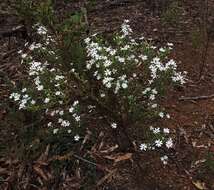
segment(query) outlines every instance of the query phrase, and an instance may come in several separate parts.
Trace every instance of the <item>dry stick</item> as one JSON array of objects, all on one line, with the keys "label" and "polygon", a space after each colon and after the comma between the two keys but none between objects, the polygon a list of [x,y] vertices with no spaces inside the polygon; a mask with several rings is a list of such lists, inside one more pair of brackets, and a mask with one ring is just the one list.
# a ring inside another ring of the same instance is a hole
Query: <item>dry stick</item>
[{"label": "dry stick", "polygon": [[104,171],[108,171],[106,167],[99,164],[95,163],[80,156],[75,154],[72,154],[70,155],[77,159],[81,160],[83,162],[87,163],[87,164],[95,166],[96,168]]},{"label": "dry stick", "polygon": [[84,1],[84,7],[81,7],[81,10],[83,14],[86,26],[86,31],[89,35],[90,32],[90,29],[87,15],[87,8],[86,10],[87,3],[88,2]]},{"label": "dry stick", "polygon": [[187,97],[183,97],[179,98],[180,101],[187,100],[201,100],[205,99],[214,98],[214,94],[206,96],[205,95],[203,96]]},{"label": "dry stick", "polygon": [[130,3],[142,2],[139,0],[134,0],[136,1],[130,0],[115,0],[111,1],[107,2],[109,3],[104,3],[100,6],[98,6],[94,8],[91,8],[93,9],[89,11],[97,11],[105,9],[109,9],[111,8],[123,6]]},{"label": "dry stick", "polygon": [[78,155],[74,154],[72,154],[72,156],[84,162],[92,165],[97,167],[99,165],[86,159]]}]

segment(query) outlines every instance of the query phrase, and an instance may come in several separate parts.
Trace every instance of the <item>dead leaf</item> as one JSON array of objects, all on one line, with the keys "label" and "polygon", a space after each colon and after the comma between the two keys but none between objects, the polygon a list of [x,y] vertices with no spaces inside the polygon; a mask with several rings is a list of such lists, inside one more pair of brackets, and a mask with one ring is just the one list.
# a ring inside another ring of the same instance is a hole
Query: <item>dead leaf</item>
[{"label": "dead leaf", "polygon": [[40,163],[47,161],[50,148],[50,145],[47,145],[45,152],[39,157],[38,162],[42,162]]},{"label": "dead leaf", "polygon": [[37,174],[41,177],[46,181],[48,181],[48,177],[46,176],[44,171],[39,167],[35,165],[34,164],[33,168]]},{"label": "dead leaf", "polygon": [[205,183],[198,181],[192,181],[193,185],[198,189],[201,190],[205,190],[208,188],[205,187]]},{"label": "dead leaf", "polygon": [[132,153],[127,153],[123,155],[119,155],[107,156],[103,156],[106,158],[112,160],[114,160],[115,163],[125,160],[130,160],[132,156]]},{"label": "dead leaf", "polygon": [[116,143],[116,145],[109,148],[105,150],[99,151],[102,153],[108,153],[112,152],[118,148],[119,147]]},{"label": "dead leaf", "polygon": [[119,156],[116,158],[115,162],[119,162],[124,160],[128,160],[131,159],[132,155],[132,153],[126,153],[125,155]]},{"label": "dead leaf", "polygon": [[85,136],[83,141],[82,142],[80,149],[81,150],[82,150],[86,142],[89,140],[92,133],[89,131],[88,130],[86,136]]},{"label": "dead leaf", "polygon": [[103,140],[102,140],[98,148],[98,151],[101,150],[104,145],[104,144]]},{"label": "dead leaf", "polygon": [[59,161],[66,160],[70,160],[72,155],[72,153],[70,153],[60,156],[58,155],[53,157],[48,161],[59,160]]},{"label": "dead leaf", "polygon": [[8,169],[6,168],[0,168],[0,173],[1,175],[6,174],[8,173]]},{"label": "dead leaf", "polygon": [[195,168],[196,167],[202,163],[206,162],[206,159],[200,159],[202,160],[198,160],[194,162],[191,166],[191,168]]}]

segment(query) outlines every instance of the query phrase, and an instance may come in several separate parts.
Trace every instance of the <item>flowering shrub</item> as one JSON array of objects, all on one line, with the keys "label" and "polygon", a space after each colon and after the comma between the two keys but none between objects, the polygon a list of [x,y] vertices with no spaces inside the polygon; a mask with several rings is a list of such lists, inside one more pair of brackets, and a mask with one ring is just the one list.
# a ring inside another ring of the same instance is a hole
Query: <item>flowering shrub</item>
[{"label": "flowering shrub", "polygon": [[[113,104],[112,110],[116,110],[117,113],[126,115],[131,126],[130,127],[134,128],[138,125],[144,126],[147,121],[155,118],[166,119],[171,118],[169,114],[165,113],[163,109],[159,106],[160,97],[164,94],[165,87],[171,83],[177,83],[181,85],[185,83],[184,73],[178,72],[176,62],[168,57],[173,45],[169,42],[165,48],[158,48],[147,41],[142,37],[136,39],[132,38],[132,30],[129,25],[129,21],[125,20],[121,27],[121,33],[116,34],[111,44],[94,35],[85,39],[88,57],[86,64],[86,68],[93,79],[97,81],[98,91],[101,99],[108,107],[112,104],[110,99],[118,100]],[[146,138],[148,141],[144,143],[140,144],[140,150],[145,151],[154,150],[163,146],[167,148],[172,148],[173,144],[172,139],[168,137],[169,132],[169,128],[164,128],[162,132],[160,128],[151,127]],[[166,164],[166,155],[160,159]],[[112,128],[116,128],[118,124],[112,123]],[[122,130],[127,130],[123,128]]]},{"label": "flowering shrub", "polygon": [[[74,99],[70,96],[68,86],[67,84],[69,75],[63,72],[55,63],[57,62],[58,58],[56,54],[53,50],[49,50],[56,44],[55,40],[51,36],[47,34],[47,29],[43,26],[34,25],[37,30],[37,33],[43,37],[41,43],[33,43],[28,46],[27,44],[29,51],[28,53],[23,53],[22,50],[18,52],[21,54],[22,64],[26,64],[28,68],[28,77],[26,83],[26,87],[22,89],[20,93],[15,92],[10,95],[10,98],[19,103],[18,109],[20,110],[25,109],[31,111],[38,111],[42,118],[45,117],[48,122],[47,126],[53,128],[53,134],[58,133],[58,126],[64,127],[69,134],[74,132],[74,140],[79,141],[80,137],[77,131],[81,124],[80,119],[80,115],[81,109],[79,105],[79,101]],[[75,132],[73,125],[77,127]],[[47,119],[47,115],[50,119]]]},{"label": "flowering shrub", "polygon": [[[129,21],[125,20],[121,27],[121,31],[115,34],[112,41],[108,41],[96,34],[90,36],[79,42],[85,44],[81,54],[77,54],[73,56],[70,63],[65,62],[67,55],[61,51],[60,46],[63,40],[55,37],[49,33],[48,29],[40,25],[35,25],[35,29],[40,37],[40,42],[30,44],[26,44],[27,50],[20,50],[21,62],[27,67],[28,75],[23,87],[20,91],[14,92],[9,96],[17,103],[19,110],[27,110],[33,112],[37,112],[43,121],[43,125],[47,126],[53,135],[57,135],[61,133],[67,133],[72,136],[74,142],[83,139],[86,129],[89,128],[90,119],[94,117],[101,118],[106,122],[102,125],[107,125],[114,130],[123,132],[127,134],[129,129],[141,128],[144,132],[143,137],[138,139],[139,146],[139,150],[144,151],[159,149],[163,146],[167,148],[173,147],[173,142],[169,135],[170,132],[168,128],[153,127],[147,124],[153,120],[166,119],[170,117],[159,104],[167,86],[173,83],[181,84],[185,83],[184,73],[178,72],[176,62],[168,57],[173,46],[170,42],[164,47],[158,48],[144,38],[145,37],[135,38],[131,37],[133,32],[129,25]],[[164,164],[167,163],[167,155],[160,158]],[[96,129],[90,128],[91,132]]]}]

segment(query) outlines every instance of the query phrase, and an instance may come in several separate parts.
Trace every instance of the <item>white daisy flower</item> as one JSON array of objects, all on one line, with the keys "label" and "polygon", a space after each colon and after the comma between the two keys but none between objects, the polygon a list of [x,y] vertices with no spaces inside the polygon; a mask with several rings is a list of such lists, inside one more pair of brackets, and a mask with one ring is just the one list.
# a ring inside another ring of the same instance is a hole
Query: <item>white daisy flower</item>
[{"label": "white daisy flower", "polygon": [[111,126],[114,130],[115,129],[117,128],[117,124],[116,123],[112,123]]},{"label": "white daisy flower", "polygon": [[74,140],[77,141],[79,141],[80,137],[78,134],[74,136]]},{"label": "white daisy flower", "polygon": [[168,149],[173,147],[173,142],[171,138],[169,138],[166,142],[166,146]]},{"label": "white daisy flower", "polygon": [[148,147],[147,144],[143,143],[141,144],[140,145],[140,150],[142,151],[146,151]]}]

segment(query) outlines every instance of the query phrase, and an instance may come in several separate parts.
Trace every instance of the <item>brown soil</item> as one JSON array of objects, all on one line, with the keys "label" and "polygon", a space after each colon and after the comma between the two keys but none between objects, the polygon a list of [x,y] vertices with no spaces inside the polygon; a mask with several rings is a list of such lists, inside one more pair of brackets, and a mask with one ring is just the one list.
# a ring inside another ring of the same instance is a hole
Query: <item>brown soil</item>
[{"label": "brown soil", "polygon": [[[214,172],[204,166],[203,160],[207,158],[208,153],[214,154],[214,97],[210,98],[195,100],[178,100],[182,97],[191,97],[206,96],[214,94],[214,38],[214,34],[210,33],[210,37],[208,50],[206,58],[206,64],[203,76],[199,81],[199,71],[202,60],[203,45],[201,44],[196,48],[192,45],[191,40],[192,31],[198,27],[197,23],[200,13],[200,1],[183,1],[182,17],[176,27],[174,26],[162,23],[158,11],[154,13],[143,1],[134,1],[130,3],[116,4],[109,6],[110,1],[97,1],[95,6],[91,8],[88,13],[88,17],[91,32],[101,32],[110,33],[115,31],[124,19],[129,19],[134,30],[138,36],[142,34],[147,37],[152,37],[157,44],[163,44],[168,41],[173,42],[175,47],[173,56],[179,63],[179,68],[188,72],[188,82],[184,87],[171,90],[163,100],[166,110],[171,114],[171,120],[165,123],[173,132],[176,140],[176,146],[171,155],[169,164],[164,167],[159,160],[150,159],[155,155],[141,155],[139,160],[142,170],[130,161],[117,165],[117,172],[110,178],[100,185],[99,189],[112,190],[157,190],[183,190],[206,189],[210,190],[214,189]],[[0,72],[4,72],[10,80],[20,78],[21,74],[17,54],[12,50],[16,50],[21,46],[22,42],[16,42],[14,37],[12,41],[12,45],[8,46],[8,38],[2,38],[0,47],[1,51],[1,59]],[[2,28],[10,29],[17,24],[16,17],[11,16],[10,18],[6,17],[2,19],[0,24]],[[1,89],[0,96],[0,100],[4,100],[7,95],[7,87],[1,78],[0,85]],[[209,1],[209,9],[213,11],[214,1]],[[3,109],[0,113],[0,121],[5,113]],[[76,4],[71,9],[78,7],[80,4]],[[63,5],[61,9],[59,2],[59,10],[63,10]]]}]

